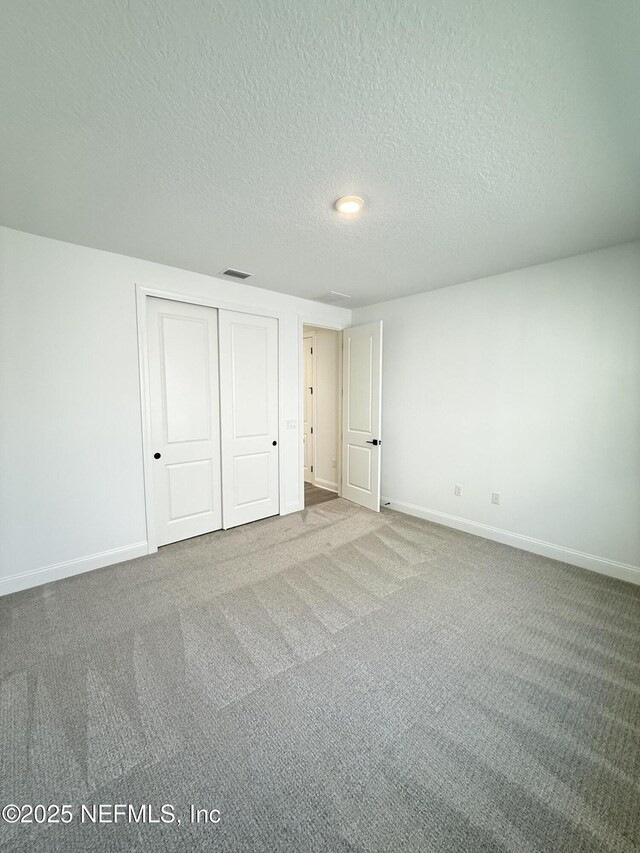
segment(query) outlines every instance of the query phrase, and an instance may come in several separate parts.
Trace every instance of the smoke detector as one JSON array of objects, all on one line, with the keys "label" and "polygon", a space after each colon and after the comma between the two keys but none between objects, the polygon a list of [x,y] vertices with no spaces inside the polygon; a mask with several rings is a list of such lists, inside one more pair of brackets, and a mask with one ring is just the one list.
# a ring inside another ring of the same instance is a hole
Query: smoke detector
[{"label": "smoke detector", "polygon": [[335,304],[347,301],[351,299],[350,295],[335,291],[330,291],[325,294],[314,299],[316,301],[327,304]]}]

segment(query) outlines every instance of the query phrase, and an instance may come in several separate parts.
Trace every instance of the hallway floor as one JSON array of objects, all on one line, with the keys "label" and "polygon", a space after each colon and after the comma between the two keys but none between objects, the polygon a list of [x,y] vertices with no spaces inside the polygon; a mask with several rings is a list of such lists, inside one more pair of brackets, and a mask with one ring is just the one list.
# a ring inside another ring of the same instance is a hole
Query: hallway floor
[{"label": "hallway floor", "polygon": [[304,497],[304,504],[306,508],[338,498],[338,494],[323,488],[318,487],[309,483],[305,482]]}]

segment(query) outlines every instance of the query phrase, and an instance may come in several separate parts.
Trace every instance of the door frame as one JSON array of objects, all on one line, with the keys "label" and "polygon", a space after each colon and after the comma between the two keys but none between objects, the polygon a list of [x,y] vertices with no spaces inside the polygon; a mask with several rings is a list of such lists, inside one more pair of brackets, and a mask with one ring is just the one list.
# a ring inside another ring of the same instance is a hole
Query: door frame
[{"label": "door frame", "polygon": [[[312,423],[311,425],[314,439],[312,443],[313,444],[312,465],[313,469],[312,474],[312,484],[315,485],[316,451],[316,399],[316,358],[316,336],[315,331],[310,333],[303,330],[303,351],[304,349],[304,338],[311,338],[312,342],[312,386],[314,390],[312,397],[314,398],[312,404]],[[306,378],[304,366],[304,351],[303,354],[303,370],[304,392],[306,395]],[[304,448],[304,399],[303,401],[303,419],[302,423],[303,443]],[[303,471],[303,479],[305,483],[307,482],[304,478],[304,469]]]},{"label": "door frame", "polygon": [[[155,514],[153,475],[151,459],[153,450],[151,428],[151,406],[149,372],[147,319],[147,298],[156,298],[217,309],[274,318],[278,323],[278,419],[279,439],[286,435],[284,417],[284,360],[282,326],[283,316],[281,312],[228,302],[214,297],[210,298],[202,296],[161,289],[135,283],[139,376],[141,412],[141,424],[145,517],[147,536],[147,548],[149,555],[158,551]],[[285,492],[283,454],[280,452],[278,461],[279,475],[278,515],[282,515],[283,497]]]},{"label": "door frame", "polygon": [[[302,392],[304,380],[304,326],[311,326],[336,331],[341,333],[352,325],[350,321],[343,324],[326,322],[326,318],[318,319],[309,314],[298,314],[298,339],[299,363],[298,367],[299,377],[298,383],[299,391],[299,414],[298,418],[300,426],[298,439],[299,449],[299,484],[301,508],[304,508],[304,453],[303,436],[304,414],[304,396]],[[338,407],[340,450],[342,445],[342,389],[343,384],[342,375],[342,344],[339,348],[339,372]],[[337,469],[338,497],[342,496],[342,453],[338,452]]]}]

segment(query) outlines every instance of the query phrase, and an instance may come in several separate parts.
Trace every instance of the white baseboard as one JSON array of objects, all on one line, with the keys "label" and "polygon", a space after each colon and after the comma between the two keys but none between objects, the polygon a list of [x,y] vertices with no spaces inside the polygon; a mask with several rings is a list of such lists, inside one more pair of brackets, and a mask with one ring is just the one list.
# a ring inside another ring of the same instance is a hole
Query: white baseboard
[{"label": "white baseboard", "polygon": [[334,482],[327,481],[322,479],[316,478],[315,483],[316,486],[323,489],[336,493],[338,492],[338,484]]},{"label": "white baseboard", "polygon": [[140,542],[131,545],[113,549],[88,556],[13,575],[0,579],[0,596],[44,584],[49,582],[122,562],[148,554],[148,542]]},{"label": "white baseboard", "polygon": [[618,562],[540,540],[443,513],[408,503],[382,497],[381,506],[488,539],[606,575],[636,584],[640,584],[640,567]]}]

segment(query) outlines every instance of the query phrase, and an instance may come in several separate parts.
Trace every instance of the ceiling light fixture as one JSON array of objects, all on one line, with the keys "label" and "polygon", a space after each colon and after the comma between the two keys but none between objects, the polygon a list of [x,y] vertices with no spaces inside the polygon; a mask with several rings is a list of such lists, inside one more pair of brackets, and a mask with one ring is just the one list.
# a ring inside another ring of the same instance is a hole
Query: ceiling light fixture
[{"label": "ceiling light fixture", "polygon": [[360,212],[364,206],[364,201],[361,197],[355,196],[344,196],[337,199],[334,204],[337,211],[342,214],[355,214]]}]

